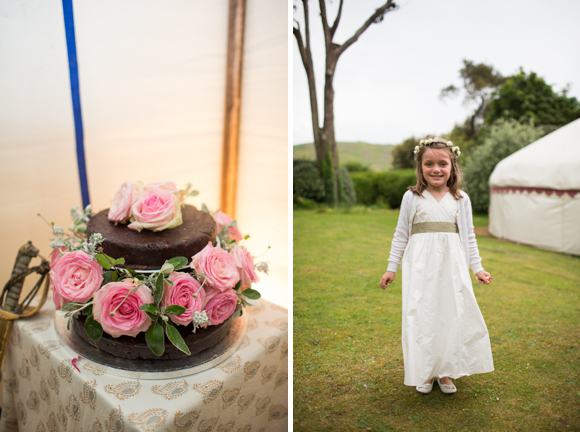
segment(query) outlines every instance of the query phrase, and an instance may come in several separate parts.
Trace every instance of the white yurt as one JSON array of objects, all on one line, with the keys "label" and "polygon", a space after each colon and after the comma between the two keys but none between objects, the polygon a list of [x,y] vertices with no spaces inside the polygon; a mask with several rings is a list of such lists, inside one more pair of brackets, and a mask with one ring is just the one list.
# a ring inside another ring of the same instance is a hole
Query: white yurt
[{"label": "white yurt", "polygon": [[506,158],[497,164],[489,179],[490,189],[489,231],[494,236],[544,249],[576,255],[580,255],[580,118],[534,142]]}]

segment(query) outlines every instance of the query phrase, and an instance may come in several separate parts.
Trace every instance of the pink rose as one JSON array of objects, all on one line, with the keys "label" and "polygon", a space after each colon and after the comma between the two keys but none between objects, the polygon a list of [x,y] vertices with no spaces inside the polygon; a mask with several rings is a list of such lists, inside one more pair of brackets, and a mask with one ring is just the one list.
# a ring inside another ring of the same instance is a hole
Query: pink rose
[{"label": "pink rose", "polygon": [[203,274],[206,282],[209,286],[217,289],[223,291],[234,287],[240,279],[238,271],[233,257],[226,251],[218,247],[214,247],[210,241],[205,248],[192,257],[191,267],[195,269],[198,274]]},{"label": "pink rose", "polygon": [[162,300],[162,306],[166,308],[171,305],[177,305],[182,306],[186,309],[185,312],[179,315],[169,314],[170,319],[176,324],[187,325],[193,321],[193,315],[195,311],[201,311],[206,297],[205,291],[197,280],[187,273],[173,272],[168,279],[173,282],[173,286],[166,283]]},{"label": "pink rose", "polygon": [[224,291],[213,289],[208,295],[209,299],[204,307],[205,310],[210,320],[210,325],[217,325],[223,322],[233,314],[236,308],[238,298],[236,292],[232,289],[228,289]]},{"label": "pink rose", "polygon": [[84,303],[92,297],[93,293],[99,289],[103,281],[102,268],[96,260],[91,261],[91,257],[83,251],[78,250],[66,253],[56,260],[55,266],[51,267],[50,274],[51,283],[53,288],[53,297],[56,308],[60,309],[66,304],[70,302]]},{"label": "pink rose", "polygon": [[149,189],[153,189],[157,188],[161,189],[166,190],[173,193],[177,192],[177,188],[174,182],[155,182],[149,184],[145,186],[145,190]]},{"label": "pink rose", "polygon": [[59,247],[54,249],[50,256],[50,269],[54,269],[58,261],[68,249],[66,246],[61,246]]},{"label": "pink rose", "polygon": [[159,231],[176,227],[182,224],[182,217],[181,208],[177,198],[174,194],[167,190],[159,188],[150,188],[145,190],[141,196],[132,207],[132,223],[127,227],[140,232],[143,228],[155,231]]},{"label": "pink rose", "polygon": [[251,287],[251,283],[256,282],[259,280],[254,267],[253,259],[248,250],[235,244],[231,252],[239,272],[241,283],[241,289],[246,289]]},{"label": "pink rose", "polygon": [[[105,332],[114,337],[118,337],[124,335],[135,337],[138,333],[146,331],[151,326],[151,321],[145,312],[138,309],[144,304],[153,303],[154,299],[150,289],[137,280],[131,279],[126,279],[120,282],[110,282],[104,286],[94,294],[93,307],[93,311],[94,319],[99,322]],[[135,282],[140,284],[135,292],[128,295],[126,294],[136,287]]]},{"label": "pink rose", "polygon": [[[233,219],[226,214],[220,211],[218,211],[212,215],[216,224],[218,236],[226,226],[233,222]],[[228,229],[228,237],[233,240],[237,242],[243,239],[243,236],[237,226],[233,226]]]},{"label": "pink rose", "polygon": [[118,190],[115,195],[109,210],[108,217],[109,220],[116,223],[125,223],[131,216],[131,210],[132,206],[137,200],[139,196],[139,191],[136,185],[129,181],[125,181]]}]

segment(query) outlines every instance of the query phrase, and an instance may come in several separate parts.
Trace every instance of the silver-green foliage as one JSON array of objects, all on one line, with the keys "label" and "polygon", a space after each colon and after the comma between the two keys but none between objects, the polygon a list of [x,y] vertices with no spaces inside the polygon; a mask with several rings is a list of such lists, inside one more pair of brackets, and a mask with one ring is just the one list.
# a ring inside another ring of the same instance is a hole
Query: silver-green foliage
[{"label": "silver-green foliage", "polygon": [[487,212],[489,207],[489,178],[496,165],[502,160],[508,156],[540,138],[543,134],[543,130],[532,124],[520,123],[512,119],[508,120],[500,119],[493,124],[483,144],[475,149],[466,164],[464,172],[465,187],[471,199],[474,212],[483,213]]}]

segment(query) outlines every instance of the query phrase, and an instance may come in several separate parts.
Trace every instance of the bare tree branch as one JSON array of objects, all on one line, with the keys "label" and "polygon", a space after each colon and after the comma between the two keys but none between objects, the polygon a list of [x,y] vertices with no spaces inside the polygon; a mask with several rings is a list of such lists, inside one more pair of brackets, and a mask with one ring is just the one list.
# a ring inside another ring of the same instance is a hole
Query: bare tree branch
[{"label": "bare tree branch", "polygon": [[374,14],[369,17],[361,27],[356,31],[354,35],[338,48],[338,55],[342,54],[343,52],[355,42],[356,42],[362,33],[367,30],[370,25],[374,23],[378,18],[388,12],[392,7],[394,9],[393,0],[388,0],[384,5],[377,9]]},{"label": "bare tree branch", "polygon": [[332,43],[332,37],[328,23],[327,15],[326,11],[325,0],[319,0],[319,4],[321,13],[321,19],[323,27],[323,31],[325,40],[325,43],[327,47]]},{"label": "bare tree branch", "polygon": [[343,4],[343,0],[340,0],[338,12],[334,22],[331,28],[331,36],[333,37],[337,29],[341,16]]}]

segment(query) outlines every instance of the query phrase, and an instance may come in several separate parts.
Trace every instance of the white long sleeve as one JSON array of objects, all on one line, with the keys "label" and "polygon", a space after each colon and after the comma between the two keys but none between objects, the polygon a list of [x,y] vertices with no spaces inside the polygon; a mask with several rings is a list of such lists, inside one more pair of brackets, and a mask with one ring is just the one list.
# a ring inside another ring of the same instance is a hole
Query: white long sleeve
[{"label": "white long sleeve", "polygon": [[467,242],[468,264],[475,275],[477,272],[484,270],[481,264],[482,260],[480,257],[474,229],[472,213],[472,208],[470,200],[467,194],[463,193],[463,198],[460,202],[463,209],[462,221],[465,225],[465,233],[462,240]]},{"label": "white long sleeve", "polygon": [[391,249],[388,261],[387,271],[397,272],[398,265],[400,265],[402,257],[408,242],[410,234],[410,213],[413,209],[415,200],[412,191],[407,191],[404,195],[402,201],[397,225],[391,245]]}]

